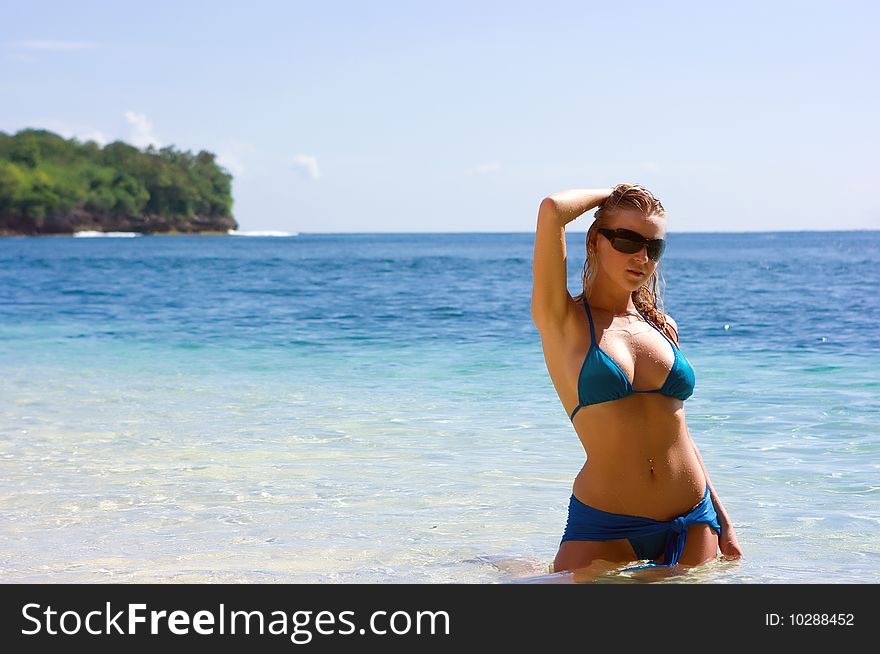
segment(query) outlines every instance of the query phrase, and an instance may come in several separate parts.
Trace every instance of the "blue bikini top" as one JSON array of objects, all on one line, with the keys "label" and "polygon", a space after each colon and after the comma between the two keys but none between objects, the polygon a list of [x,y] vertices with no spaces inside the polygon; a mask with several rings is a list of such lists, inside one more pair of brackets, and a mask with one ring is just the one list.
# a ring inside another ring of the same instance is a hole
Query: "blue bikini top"
[{"label": "blue bikini top", "polygon": [[683,400],[691,396],[694,390],[695,382],[694,370],[686,358],[669,338],[639,311],[640,315],[659,332],[669,342],[673,349],[674,359],[673,364],[662,387],[654,390],[634,390],[628,377],[616,362],[599,347],[596,341],[594,324],[588,302],[584,299],[583,303],[589,320],[591,339],[591,343],[578,376],[578,395],[579,403],[570,416],[571,421],[581,407],[624,398],[636,393],[658,393]]}]

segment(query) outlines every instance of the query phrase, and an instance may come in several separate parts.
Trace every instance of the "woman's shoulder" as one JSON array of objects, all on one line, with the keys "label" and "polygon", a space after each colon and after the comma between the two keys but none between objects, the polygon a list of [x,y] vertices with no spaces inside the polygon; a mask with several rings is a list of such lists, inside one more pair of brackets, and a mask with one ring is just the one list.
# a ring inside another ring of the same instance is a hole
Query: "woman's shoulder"
[{"label": "woman's shoulder", "polygon": [[679,337],[680,333],[677,324],[673,318],[669,314],[665,314],[664,313],[667,327],[671,327],[672,331],[671,333],[667,328],[666,330],[668,337],[672,338],[677,346],[679,345]]}]

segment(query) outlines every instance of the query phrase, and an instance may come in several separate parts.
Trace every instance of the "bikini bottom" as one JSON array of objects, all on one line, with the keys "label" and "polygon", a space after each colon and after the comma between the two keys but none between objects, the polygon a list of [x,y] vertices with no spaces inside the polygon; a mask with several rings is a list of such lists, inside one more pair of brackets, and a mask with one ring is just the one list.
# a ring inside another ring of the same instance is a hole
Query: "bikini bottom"
[{"label": "bikini bottom", "polygon": [[721,530],[707,484],[703,499],[687,513],[668,521],[659,521],[646,517],[625,515],[601,511],[581,502],[572,494],[570,500],[567,524],[560,544],[568,540],[583,541],[602,541],[628,539],[638,559],[643,560],[657,559],[661,554],[665,555],[663,564],[654,562],[625,570],[633,570],[661,566],[672,566],[678,563],[685,546],[688,527],[694,524],[706,524],[715,530],[720,539]]}]

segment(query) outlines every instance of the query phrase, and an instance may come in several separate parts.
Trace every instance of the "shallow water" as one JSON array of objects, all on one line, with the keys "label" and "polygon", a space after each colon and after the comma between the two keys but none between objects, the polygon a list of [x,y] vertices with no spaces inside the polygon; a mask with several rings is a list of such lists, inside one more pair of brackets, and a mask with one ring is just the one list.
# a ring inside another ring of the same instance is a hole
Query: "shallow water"
[{"label": "shallow water", "polygon": [[[525,582],[546,574],[561,537],[573,478],[583,463],[583,451],[550,382],[529,312],[533,234],[402,235],[362,235],[267,238],[189,237],[120,239],[0,238],[0,579],[7,581]],[[864,276],[880,251],[880,232],[778,234],[672,234],[664,265],[667,309],[681,327],[682,348],[696,371],[696,392],[686,404],[688,423],[747,557],[739,562],[718,561],[663,577],[661,583],[880,582],[880,331],[880,305]],[[570,288],[577,293],[584,236],[569,235]],[[606,574],[599,583],[655,581],[636,573]]]}]

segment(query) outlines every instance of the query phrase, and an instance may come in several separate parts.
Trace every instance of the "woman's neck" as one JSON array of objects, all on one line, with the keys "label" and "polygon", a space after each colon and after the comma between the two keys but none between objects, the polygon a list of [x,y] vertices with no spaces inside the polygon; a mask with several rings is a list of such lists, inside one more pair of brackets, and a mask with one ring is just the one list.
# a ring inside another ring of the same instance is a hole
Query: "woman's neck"
[{"label": "woman's neck", "polygon": [[603,310],[615,316],[626,315],[638,315],[637,310],[631,296],[631,291],[619,288],[611,288],[607,286],[598,288],[594,285],[589,294],[587,299],[591,307]]}]

